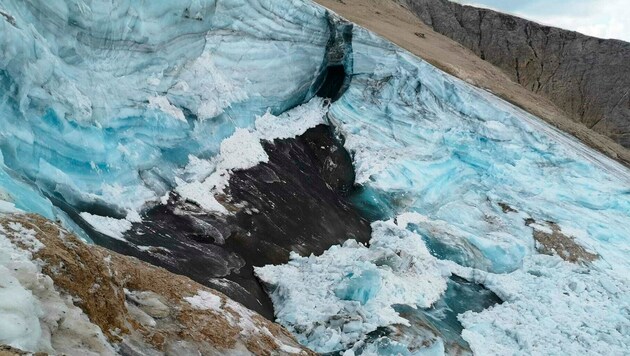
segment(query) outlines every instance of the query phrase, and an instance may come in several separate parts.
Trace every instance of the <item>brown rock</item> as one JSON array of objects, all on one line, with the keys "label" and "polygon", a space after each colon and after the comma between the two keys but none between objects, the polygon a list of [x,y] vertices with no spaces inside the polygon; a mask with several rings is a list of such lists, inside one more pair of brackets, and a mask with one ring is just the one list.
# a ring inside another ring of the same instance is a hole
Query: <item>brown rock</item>
[{"label": "brown rock", "polygon": [[[13,235],[8,227],[8,223],[17,223],[36,232],[36,238],[45,246],[33,253],[33,258],[43,261],[42,272],[51,277],[56,287],[71,296],[94,324],[98,325],[112,344],[116,344],[126,353],[167,352],[173,354],[197,353],[204,355],[214,355],[236,350],[244,354],[267,355],[285,354],[287,350],[301,350],[301,354],[313,354],[297,343],[288,331],[240,305],[218,292],[203,286],[186,277],[180,276],[130,257],[121,255],[98,246],[86,244],[56,224],[34,215],[14,215],[0,218],[0,224],[4,226],[8,236],[16,245],[20,245],[19,236]],[[183,298],[196,296],[201,291],[215,295],[220,301],[218,308],[203,308],[195,307]]]}]

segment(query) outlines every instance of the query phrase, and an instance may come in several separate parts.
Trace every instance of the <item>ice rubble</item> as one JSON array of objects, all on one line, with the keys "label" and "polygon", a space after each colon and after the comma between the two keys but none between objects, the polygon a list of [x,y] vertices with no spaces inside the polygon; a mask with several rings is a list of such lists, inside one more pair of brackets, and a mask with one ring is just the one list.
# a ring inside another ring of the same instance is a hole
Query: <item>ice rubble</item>
[{"label": "ice rubble", "polygon": [[373,223],[373,234],[368,247],[349,239],[343,246],[333,246],[320,256],[302,257],[295,253],[291,254],[289,264],[255,268],[256,275],[268,285],[278,321],[297,336],[298,340],[318,352],[329,352],[349,349],[363,341],[367,334],[383,326],[408,323],[393,308],[393,304],[405,304],[421,308],[429,308],[446,289],[446,281],[436,259],[431,255],[419,236],[399,226],[392,221]]},{"label": "ice rubble", "polygon": [[630,288],[627,275],[619,275],[597,268],[588,268],[567,262],[556,256],[534,255],[526,257],[522,268],[510,274],[492,274],[453,265],[453,272],[472,281],[480,283],[497,293],[505,302],[477,313],[471,312],[460,314],[459,318],[465,328],[462,335],[469,343],[473,351],[478,355],[505,354],[531,355],[538,354],[561,355],[565,354],[578,355],[594,354],[603,355],[623,355],[630,347]]},{"label": "ice rubble", "polygon": [[[175,171],[187,164],[189,155],[208,159],[217,154],[222,140],[232,135],[237,128],[252,128],[256,115],[281,113],[308,100],[314,93],[324,60],[330,29],[324,10],[300,0],[260,0],[149,2],[139,5],[133,1],[64,0],[40,2],[3,1],[3,11],[15,19],[11,22],[0,19],[0,122],[0,145],[4,163],[18,178],[33,181],[40,190],[88,213],[107,212],[109,217],[121,218],[131,211],[139,211],[147,202],[156,201],[176,185]],[[40,207],[31,202],[30,211]]]}]

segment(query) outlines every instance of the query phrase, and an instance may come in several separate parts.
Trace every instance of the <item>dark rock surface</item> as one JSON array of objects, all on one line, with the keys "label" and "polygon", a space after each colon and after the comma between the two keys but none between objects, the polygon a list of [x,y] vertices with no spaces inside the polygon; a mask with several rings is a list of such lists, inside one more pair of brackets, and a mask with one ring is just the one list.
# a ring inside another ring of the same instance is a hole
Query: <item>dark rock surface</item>
[{"label": "dark rock surface", "polygon": [[423,21],[437,32],[454,40],[473,51],[481,58],[495,65],[507,73],[512,79],[531,91],[543,95],[565,111],[574,121],[578,121],[598,132],[608,136],[625,147],[630,147],[630,43],[617,40],[605,40],[584,35],[574,32],[542,25],[524,19],[490,10],[461,5],[445,0],[399,0]]},{"label": "dark rock surface", "polygon": [[305,255],[322,253],[332,245],[341,243],[351,238],[363,242],[369,241],[371,230],[368,222],[362,218],[347,200],[354,184],[354,171],[350,156],[334,138],[329,126],[320,125],[293,139],[278,140],[263,144],[270,160],[248,170],[235,171],[230,178],[229,192],[223,201],[233,214],[226,216],[212,215],[172,194],[168,204],[155,206],[144,214],[142,223],[136,224],[125,235],[126,242],[102,235],[74,216],[97,244],[123,254],[130,255],[178,274],[184,275],[202,284],[218,290],[269,319],[273,319],[273,306],[253,272],[253,266],[287,263],[291,250]]}]

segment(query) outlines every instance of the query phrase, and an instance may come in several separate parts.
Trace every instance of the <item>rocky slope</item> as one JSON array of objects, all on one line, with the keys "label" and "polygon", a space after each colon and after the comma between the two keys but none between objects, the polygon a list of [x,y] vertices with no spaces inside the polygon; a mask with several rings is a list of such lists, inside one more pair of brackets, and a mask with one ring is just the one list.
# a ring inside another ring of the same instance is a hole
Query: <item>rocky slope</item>
[{"label": "rocky slope", "polygon": [[600,133],[608,136],[625,147],[630,147],[630,60],[630,43],[617,40],[604,40],[557,28],[547,26],[513,16],[490,10],[461,5],[445,0],[402,0],[404,4],[425,23],[436,31],[460,43],[483,59],[502,69],[516,82],[533,92],[543,95],[564,110],[573,119]]},{"label": "rocky slope", "polygon": [[[221,294],[205,287],[185,277],[176,275],[133,258],[121,255],[98,246],[88,246],[56,224],[34,215],[0,215],[0,242],[4,245],[11,244],[14,250],[10,257],[0,255],[0,270],[12,271],[3,276],[3,286],[0,298],[11,298],[21,286],[26,292],[22,302],[3,303],[0,328],[4,327],[4,321],[10,320],[12,333],[4,332],[0,344],[8,344],[19,349],[57,354],[124,354],[128,355],[191,354],[211,355],[222,354],[308,354],[287,331]],[[0,351],[9,354],[16,351],[5,347]],[[10,309],[16,303],[24,303],[20,308]]]}]

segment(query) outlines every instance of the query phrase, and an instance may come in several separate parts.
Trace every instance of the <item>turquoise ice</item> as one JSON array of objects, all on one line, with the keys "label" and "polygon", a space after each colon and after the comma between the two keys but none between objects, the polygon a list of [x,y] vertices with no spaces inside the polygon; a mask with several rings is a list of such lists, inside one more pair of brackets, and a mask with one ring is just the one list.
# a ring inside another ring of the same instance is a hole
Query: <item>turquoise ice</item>
[{"label": "turquoise ice", "polygon": [[[0,2],[0,102],[0,211],[18,209],[71,223],[52,202],[64,202],[77,211],[121,219],[157,203],[180,182],[192,179],[196,161],[209,175],[222,143],[239,129],[254,130],[257,117],[268,113],[267,119],[310,101],[318,90],[326,64],[342,65],[349,71],[339,99],[331,105],[326,117],[352,155],[361,191],[353,200],[374,221],[374,235],[369,248],[350,241],[319,256],[293,256],[289,265],[264,267],[258,275],[268,284],[279,322],[294,332],[303,343],[322,352],[344,350],[370,353],[407,352],[413,348],[400,340],[367,338],[375,330],[408,323],[394,308],[394,304],[427,309],[441,298],[452,274],[491,290],[507,302],[481,311],[465,311],[456,316],[464,328],[461,336],[479,353],[537,353],[540,345],[554,345],[579,354],[590,348],[612,354],[630,345],[628,270],[630,266],[630,173],[628,169],[488,92],[458,80],[364,29],[353,27],[351,43],[333,43],[349,36],[349,26],[335,28],[336,18],[307,0],[190,0],[186,1],[4,0]],[[533,231],[550,231],[553,226],[598,258],[584,267],[538,253]],[[444,353],[444,340],[434,339],[424,353]]]}]

